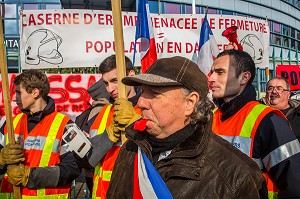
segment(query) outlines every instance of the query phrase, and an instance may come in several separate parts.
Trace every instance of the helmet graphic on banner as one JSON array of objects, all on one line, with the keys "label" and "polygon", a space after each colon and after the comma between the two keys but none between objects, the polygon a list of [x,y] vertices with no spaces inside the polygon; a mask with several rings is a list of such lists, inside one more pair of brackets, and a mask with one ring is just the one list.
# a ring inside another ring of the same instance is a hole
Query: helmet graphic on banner
[{"label": "helmet graphic on banner", "polygon": [[63,62],[63,58],[61,54],[58,50],[62,42],[62,38],[55,33],[49,30],[45,29],[38,29],[31,33],[28,38],[25,45],[25,63],[29,64],[30,65],[37,65],[42,61],[46,62],[50,64],[59,64]]},{"label": "helmet graphic on banner", "polygon": [[248,53],[249,53],[253,60],[255,64],[257,64],[262,63],[263,59],[264,52],[264,48],[262,43],[258,37],[256,35],[252,34],[249,34],[245,36],[240,42],[243,47],[243,50]]}]

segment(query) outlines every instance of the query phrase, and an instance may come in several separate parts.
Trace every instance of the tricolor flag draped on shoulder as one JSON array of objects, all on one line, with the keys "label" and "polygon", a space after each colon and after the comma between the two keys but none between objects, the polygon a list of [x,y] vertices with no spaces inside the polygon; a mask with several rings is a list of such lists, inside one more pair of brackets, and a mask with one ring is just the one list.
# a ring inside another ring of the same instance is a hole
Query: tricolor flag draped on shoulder
[{"label": "tricolor flag draped on shoulder", "polygon": [[199,48],[198,57],[198,61],[197,63],[202,72],[207,75],[209,72],[214,61],[219,53],[219,51],[217,43],[214,37],[208,21],[207,18],[207,12],[206,12],[201,28],[200,35]]},{"label": "tricolor flag draped on shoulder", "polygon": [[157,60],[157,55],[153,29],[150,14],[148,0],[138,0],[138,5],[137,22],[136,26],[135,45],[135,51],[134,53],[133,64],[135,60],[136,46],[136,42],[140,37],[141,39],[141,63],[142,73],[146,73],[145,72],[151,65],[153,63]]},{"label": "tricolor flag draped on shoulder", "polygon": [[133,199],[171,199],[173,198],[168,188],[165,183],[162,179],[160,175],[147,157],[139,147],[138,152],[135,158],[134,163],[134,182]]}]

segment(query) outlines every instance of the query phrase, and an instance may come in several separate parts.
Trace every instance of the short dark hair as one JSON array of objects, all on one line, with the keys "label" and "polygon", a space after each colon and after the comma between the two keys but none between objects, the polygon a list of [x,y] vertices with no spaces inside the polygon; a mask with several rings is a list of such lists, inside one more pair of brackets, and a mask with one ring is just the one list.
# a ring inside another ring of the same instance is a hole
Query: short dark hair
[{"label": "short dark hair", "polygon": [[[116,69],[116,56],[114,55],[112,55],[103,60],[99,66],[99,70],[101,74],[102,74],[112,71],[114,69]],[[131,69],[132,71],[133,69],[133,65],[130,59],[126,56],[125,55],[125,60],[126,72],[127,76]]]},{"label": "short dark hair", "polygon": [[267,82],[267,86],[268,85],[270,81],[275,79],[282,80],[286,83],[286,86],[289,91],[290,89],[290,84],[286,78],[278,76],[276,76],[272,78]]},{"label": "short dark hair", "polygon": [[225,50],[222,52],[218,54],[217,58],[228,55],[229,57],[230,55],[230,63],[229,61],[230,66],[234,66],[236,70],[236,77],[237,77],[243,72],[249,71],[251,73],[251,77],[248,82],[248,84],[252,84],[253,80],[254,80],[256,71],[255,64],[252,58],[248,53],[244,51],[237,50],[231,49],[233,50]]},{"label": "short dark hair", "polygon": [[22,85],[25,89],[27,93],[32,93],[33,89],[37,88],[40,92],[40,94],[45,101],[47,100],[47,97],[50,91],[50,85],[47,76],[42,71],[34,69],[30,69],[23,72],[17,76],[16,76],[14,80],[14,84],[18,86],[18,85],[22,84]]}]

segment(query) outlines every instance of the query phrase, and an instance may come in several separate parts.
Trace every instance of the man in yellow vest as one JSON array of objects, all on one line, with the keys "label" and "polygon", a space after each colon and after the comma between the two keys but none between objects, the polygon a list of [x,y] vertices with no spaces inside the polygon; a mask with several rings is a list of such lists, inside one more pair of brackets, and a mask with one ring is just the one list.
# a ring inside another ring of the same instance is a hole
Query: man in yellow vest
[{"label": "man in yellow vest", "polygon": [[[127,126],[140,118],[140,110],[135,106],[140,95],[139,87],[127,86],[127,95],[129,101],[122,99],[118,99],[118,86],[116,64],[116,59],[115,55],[111,55],[104,60],[99,66],[99,70],[102,75],[102,78],[105,85],[106,89],[110,96],[109,101],[111,103],[105,106],[91,119],[87,122],[89,129],[89,134],[92,145],[92,149],[90,151],[83,159],[79,159],[78,164],[82,167],[86,169],[94,168],[94,174],[92,198],[99,198],[104,199],[109,185],[114,164],[121,146],[120,139],[121,130],[124,130],[126,126]],[[135,71],[133,69],[132,63],[129,58],[125,57],[126,72],[127,76],[131,76],[135,75]],[[115,122],[114,118],[117,113],[120,122],[122,120],[121,124]]]},{"label": "man in yellow vest", "polygon": [[[5,139],[1,143],[2,147],[6,145],[1,151],[3,160],[5,164],[10,164],[6,167],[2,167],[0,173],[7,173],[1,183],[1,189],[0,198],[9,198],[13,197],[11,184],[21,187],[21,194],[23,199],[30,198],[30,199],[49,198],[67,198],[70,191],[71,182],[79,176],[81,170],[76,163],[76,160],[73,154],[67,150],[62,138],[66,130],[67,123],[73,123],[70,118],[56,111],[54,101],[51,97],[48,96],[50,89],[50,85],[47,76],[40,71],[31,69],[23,72],[14,79],[14,82],[16,94],[13,98],[22,112],[13,118],[13,123],[15,136],[19,144],[12,145],[7,143],[7,137],[5,129]],[[11,162],[7,161],[5,150],[7,147],[13,149],[13,154],[8,154],[8,158]],[[21,164],[13,165],[14,162],[20,162],[22,159]],[[24,158],[21,157],[24,153]]]},{"label": "man in yellow vest", "polygon": [[252,83],[255,76],[255,65],[251,57],[248,53],[241,51],[232,49],[226,50],[220,53],[214,63],[208,76],[209,84],[214,102],[217,107],[214,113],[214,117],[212,129],[214,133],[219,135],[256,161],[263,173],[267,181],[269,194],[269,198],[300,198],[300,188],[299,190],[300,178],[299,166],[300,164],[300,147],[299,143],[291,129],[288,122],[284,116],[279,110],[260,104],[256,99],[256,92]]}]

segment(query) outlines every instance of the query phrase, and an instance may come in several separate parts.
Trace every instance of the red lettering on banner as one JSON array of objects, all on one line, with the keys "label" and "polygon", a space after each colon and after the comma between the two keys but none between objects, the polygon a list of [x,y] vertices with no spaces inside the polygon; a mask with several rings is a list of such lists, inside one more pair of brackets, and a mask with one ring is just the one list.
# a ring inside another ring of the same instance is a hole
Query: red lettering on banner
[{"label": "red lettering on banner", "polygon": [[276,75],[279,76],[286,78],[290,84],[290,89],[293,90],[300,90],[300,80],[299,82],[300,76],[300,65],[278,65],[276,68]]},{"label": "red lettering on banner", "polygon": [[[53,100],[54,99],[56,103],[63,103],[69,100],[69,94],[65,89],[61,88],[54,87],[50,87],[50,94],[55,95],[60,95],[60,97],[58,98],[54,98],[53,96]],[[52,76],[48,76],[49,83],[51,84],[53,82],[62,82],[62,76],[60,75],[50,75]]]},{"label": "red lettering on banner", "polygon": [[161,43],[156,43],[156,47],[157,53],[163,53],[164,51],[163,52],[164,48],[164,43],[163,42]]},{"label": "red lettering on banner", "polygon": [[[28,26],[35,25],[36,25],[35,18],[34,20],[34,16],[35,15],[31,14],[29,16],[28,22]],[[39,16],[42,14],[38,14],[38,19],[39,17]]]},{"label": "red lettering on banner", "polygon": [[80,105],[74,104],[72,106],[72,111],[75,112],[82,112],[87,109],[87,105],[79,104]]},{"label": "red lettering on banner", "polygon": [[168,28],[185,29],[198,29],[197,18],[180,18],[176,19],[172,18],[163,18],[159,17],[157,18],[152,18],[152,22],[153,28],[164,28],[164,27]]},{"label": "red lettering on banner", "polygon": [[232,26],[237,26],[239,30],[255,31],[258,32],[267,33],[267,30],[264,23],[248,20],[239,19],[223,18],[219,18],[219,24],[218,28],[221,29],[226,29]]},{"label": "red lettering on banner", "polygon": [[136,26],[136,22],[134,16],[128,15],[124,15],[124,24],[122,25],[127,26]]},{"label": "red lettering on banner", "polygon": [[106,17],[106,25],[113,25],[112,16],[113,15],[107,14]]},{"label": "red lettering on banner", "polygon": [[[12,101],[12,99],[15,94],[15,84],[14,86],[13,81],[16,76],[17,75],[13,74],[10,79],[9,85],[10,101]],[[0,81],[0,91],[2,98],[2,99],[1,103],[4,104],[4,100],[2,86],[2,78]]]},{"label": "red lettering on banner", "polygon": [[69,104],[66,104],[62,105],[56,105],[56,110],[59,112],[63,112],[67,113],[69,111],[68,107],[69,109]]},{"label": "red lettering on banner", "polygon": [[199,44],[197,43],[194,44],[190,43],[186,43],[186,53],[194,53],[198,52]]},{"label": "red lettering on banner", "polygon": [[[38,14],[37,16],[39,23],[38,21],[38,25],[42,25],[44,23],[43,14]],[[33,25],[36,25],[35,20]],[[30,22],[29,25],[30,27]],[[33,19],[34,21],[34,18]]]},{"label": "red lettering on banner", "polygon": [[80,94],[78,98],[69,98],[69,102],[72,103],[76,103],[82,101],[86,102],[87,97],[88,99],[88,94],[85,88],[81,87],[77,87],[75,88],[71,86],[72,82],[81,82],[81,75],[72,75],[68,76],[65,82],[65,87],[68,92]]},{"label": "red lettering on banner", "polygon": [[182,44],[177,42],[168,42],[167,45],[167,52],[170,53],[181,53],[182,51]]},{"label": "red lettering on banner", "polygon": [[93,20],[92,17],[92,15],[88,13],[84,13],[84,17],[83,15],[84,20],[84,24],[91,24]]},{"label": "red lettering on banner", "polygon": [[[40,13],[36,15],[36,19],[34,14],[30,14],[28,18],[28,24],[22,24],[24,27],[29,26],[41,25],[46,24],[46,25],[65,24],[79,24],[79,13],[49,13],[43,14],[45,13]],[[24,14],[21,16],[24,18],[27,16]],[[25,21],[27,20],[23,20],[23,22]]]}]

